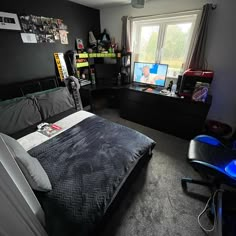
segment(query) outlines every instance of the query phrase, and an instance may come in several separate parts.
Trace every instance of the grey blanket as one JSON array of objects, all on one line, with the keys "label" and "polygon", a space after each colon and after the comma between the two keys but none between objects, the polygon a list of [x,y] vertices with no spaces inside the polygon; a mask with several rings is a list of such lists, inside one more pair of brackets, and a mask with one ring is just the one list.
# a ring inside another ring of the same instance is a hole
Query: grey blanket
[{"label": "grey blanket", "polygon": [[53,235],[57,236],[62,235],[82,235],[89,235],[99,223],[119,190],[139,160],[154,147],[155,142],[146,136],[138,132],[96,116],[93,116],[88,118],[52,139],[30,150],[30,154],[38,159],[47,173],[52,185],[53,190],[47,193],[36,193],[46,215],[47,228],[49,235]]}]

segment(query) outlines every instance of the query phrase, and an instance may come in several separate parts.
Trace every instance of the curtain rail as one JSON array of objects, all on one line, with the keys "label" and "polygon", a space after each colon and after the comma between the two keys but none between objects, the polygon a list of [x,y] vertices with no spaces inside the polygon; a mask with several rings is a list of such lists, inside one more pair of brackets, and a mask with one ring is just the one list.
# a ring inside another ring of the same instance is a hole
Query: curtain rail
[{"label": "curtain rail", "polygon": [[193,10],[186,11],[176,12],[172,12],[160,14],[147,15],[139,16],[132,17],[128,17],[129,20],[136,19],[146,18],[153,17],[157,17],[169,15],[176,14],[188,13],[199,12],[202,10],[200,9],[197,9]]},{"label": "curtain rail", "polygon": [[[130,20],[135,19],[139,19],[143,18],[163,16],[171,14],[179,14],[184,13],[199,12],[203,10],[201,9],[191,9],[193,10],[189,10],[178,12],[172,12],[160,14],[147,15],[141,16],[137,16],[133,17],[131,16],[127,18]],[[217,8],[217,4],[212,4],[212,10],[215,10]]]}]

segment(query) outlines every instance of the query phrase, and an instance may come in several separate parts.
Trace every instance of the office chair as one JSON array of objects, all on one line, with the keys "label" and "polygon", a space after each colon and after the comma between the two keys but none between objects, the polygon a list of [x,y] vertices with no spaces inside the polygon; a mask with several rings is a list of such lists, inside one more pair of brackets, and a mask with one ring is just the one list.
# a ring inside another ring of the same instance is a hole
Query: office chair
[{"label": "office chair", "polygon": [[[225,186],[232,191],[236,185],[236,151],[228,147],[223,144],[217,139],[213,137],[205,135],[200,135],[191,140],[190,142],[188,154],[188,160],[191,166],[206,180],[204,181],[200,180],[196,180],[189,178],[182,178],[181,181],[182,187],[185,192],[187,192],[187,184],[189,183],[201,185],[210,187],[210,188],[214,193],[208,201],[206,206],[203,210],[198,217],[198,222],[202,229],[206,232],[216,232],[215,235],[222,236],[222,201],[223,193],[226,189],[225,190]],[[214,216],[214,225],[211,229],[207,229],[203,227],[200,221],[201,216],[206,212],[208,206],[213,209],[212,212]]]}]

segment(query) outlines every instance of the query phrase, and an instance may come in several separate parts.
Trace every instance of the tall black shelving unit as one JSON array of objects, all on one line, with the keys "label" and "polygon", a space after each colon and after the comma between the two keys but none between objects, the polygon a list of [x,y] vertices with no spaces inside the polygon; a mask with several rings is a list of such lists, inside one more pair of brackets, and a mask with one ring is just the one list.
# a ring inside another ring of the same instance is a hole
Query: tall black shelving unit
[{"label": "tall black shelving unit", "polygon": [[120,58],[120,68],[122,79],[123,84],[130,84],[131,82],[131,52],[127,52],[125,53],[121,53]]}]

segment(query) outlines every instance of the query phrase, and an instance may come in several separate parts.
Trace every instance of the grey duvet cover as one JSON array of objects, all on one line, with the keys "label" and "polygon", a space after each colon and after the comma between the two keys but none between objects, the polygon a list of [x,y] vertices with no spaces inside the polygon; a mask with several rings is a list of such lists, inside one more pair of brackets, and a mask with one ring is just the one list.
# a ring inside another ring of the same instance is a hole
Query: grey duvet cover
[{"label": "grey duvet cover", "polygon": [[55,137],[29,151],[30,154],[38,159],[48,175],[53,188],[49,193],[41,193],[37,192],[36,194],[45,212],[48,233],[53,236],[68,235],[89,235],[101,221],[108,208],[131,172],[142,157],[153,149],[155,142],[146,136],[136,131],[106,120],[97,116],[92,116],[83,121]]}]

